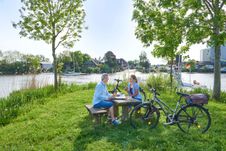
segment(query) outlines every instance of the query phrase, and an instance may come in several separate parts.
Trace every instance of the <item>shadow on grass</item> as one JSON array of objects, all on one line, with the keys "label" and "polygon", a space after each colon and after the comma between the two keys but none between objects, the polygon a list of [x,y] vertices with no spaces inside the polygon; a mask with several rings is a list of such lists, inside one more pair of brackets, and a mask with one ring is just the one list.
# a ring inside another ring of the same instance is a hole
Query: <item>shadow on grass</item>
[{"label": "shadow on grass", "polygon": [[[161,149],[161,147],[159,148],[159,145],[162,144],[162,147],[167,148],[168,144],[167,141],[176,135],[180,135],[180,137],[184,134],[179,131],[178,133],[178,128],[170,128],[170,130],[166,131],[165,130],[166,128],[162,126],[157,126],[157,128],[151,129],[135,129],[131,127],[128,121],[118,126],[114,126],[107,123],[105,123],[95,127],[94,126],[89,117],[87,117],[81,122],[77,125],[81,128],[81,132],[77,138],[75,138],[74,145],[74,150],[79,151],[81,151],[86,150],[88,145],[92,147],[92,144],[94,149],[96,144],[96,148],[98,151],[99,145],[95,143],[103,139],[111,144],[118,149],[113,148],[113,150],[127,150],[140,149],[144,150],[152,148],[152,149]],[[167,136],[167,139],[162,139],[162,137],[164,137]]]}]

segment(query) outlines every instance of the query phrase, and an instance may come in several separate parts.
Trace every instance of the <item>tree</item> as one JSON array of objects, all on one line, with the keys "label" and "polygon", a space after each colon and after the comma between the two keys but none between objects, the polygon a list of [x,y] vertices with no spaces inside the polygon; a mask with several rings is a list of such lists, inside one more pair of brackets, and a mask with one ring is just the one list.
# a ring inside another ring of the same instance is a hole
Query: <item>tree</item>
[{"label": "tree", "polygon": [[154,49],[152,53],[155,57],[159,57],[164,58],[170,63],[171,67],[170,77],[171,81],[171,88],[172,86],[172,68],[174,60],[177,54],[181,54],[189,50],[187,45],[181,46],[184,38],[184,29],[182,17],[183,17],[178,11],[179,8],[173,5],[170,7],[163,2],[167,1],[157,0],[152,0],[148,1],[140,0],[135,0],[133,16],[133,20],[137,21],[137,25],[135,34],[139,40],[141,40],[144,46],[148,47],[155,41]]},{"label": "tree", "polygon": [[143,68],[144,68],[145,72],[148,72],[149,70],[150,65],[149,61],[147,57],[147,55],[145,51],[142,51],[139,57],[140,60],[139,61],[140,66]]},{"label": "tree", "polygon": [[[190,45],[197,43],[207,43],[211,46],[215,48],[214,71],[214,81],[213,98],[218,99],[220,98],[220,90],[221,86],[220,75],[220,45],[224,44],[226,40],[225,20],[226,16],[225,8],[226,0],[182,0],[152,0],[144,2],[144,0],[135,0],[135,4],[134,17],[138,23],[138,27],[136,31],[137,37],[141,39],[145,44],[149,46],[151,41],[162,39],[168,39],[170,40],[159,43],[169,49],[163,49],[163,47],[159,47],[161,51],[166,52],[159,55],[164,54],[171,50],[171,60],[174,55],[173,48],[177,48],[177,44],[186,43],[182,50],[187,51]],[[172,20],[165,21],[168,17],[164,15],[163,16],[164,12],[168,13],[171,18],[176,18]],[[162,28],[162,26],[170,27],[169,24],[174,25],[169,28]],[[161,36],[156,38],[156,34]]]},{"label": "tree", "polygon": [[29,55],[24,55],[23,59],[24,57],[24,63],[26,63],[27,68],[27,72],[30,73],[37,73],[38,71],[39,69],[40,71],[40,60],[39,56]]},{"label": "tree", "polygon": [[40,55],[35,55],[37,56],[27,54],[27,55],[19,53],[18,51],[6,51],[2,53],[2,59],[0,62],[0,72],[2,72],[4,74],[14,74],[31,73],[36,73],[39,71],[40,67],[40,59],[41,61]]},{"label": "tree", "polygon": [[226,1],[224,0],[191,0],[187,1],[183,1],[182,3],[177,3],[181,6],[181,11],[184,15],[184,19],[186,22],[186,41],[190,42],[191,43],[198,43],[202,42],[204,43],[206,42],[215,49],[214,70],[214,78],[213,97],[214,99],[218,99],[220,98],[221,86],[221,78],[220,73],[221,75],[220,68],[221,70],[220,55],[220,46],[224,44],[226,40],[226,26],[225,22],[226,18]]},{"label": "tree", "polygon": [[68,62],[72,62],[72,59],[70,53],[72,52],[68,51],[64,51],[58,55],[58,61],[61,62],[65,63]]},{"label": "tree", "polygon": [[105,52],[104,59],[105,64],[109,65],[107,67],[106,65],[106,70],[107,72],[109,67],[111,69],[111,71],[115,71],[117,67],[117,63],[116,56],[112,53],[114,52],[108,51],[106,54]]},{"label": "tree", "polygon": [[19,27],[20,29],[19,34],[23,37],[27,37],[31,39],[38,40],[44,40],[47,44],[51,44],[52,48],[52,52],[54,68],[54,86],[57,91],[57,66],[56,49],[61,45],[69,48],[73,47],[75,41],[76,41],[81,37],[80,34],[82,31],[82,27],[84,20],[85,13],[83,9],[83,0],[24,0],[20,0],[23,4],[22,8],[19,9],[21,16],[21,20],[17,23],[12,23],[15,28]]},{"label": "tree", "polygon": [[41,62],[49,62],[49,58],[44,57],[46,56],[41,55],[37,55],[35,56],[40,59],[38,60]]},{"label": "tree", "polygon": [[83,54],[83,64],[87,61],[91,60],[91,59],[90,55],[86,54]]},{"label": "tree", "polygon": [[186,71],[187,71],[191,72],[189,71],[193,72],[197,69],[195,68],[196,66],[196,61],[194,59],[190,59],[186,62],[185,67]]},{"label": "tree", "polygon": [[4,53],[3,51],[2,58],[8,63],[12,63],[18,61],[22,61],[22,59],[24,55],[18,51],[5,51]]},{"label": "tree", "polygon": [[71,67],[69,68],[75,72],[80,72],[81,67],[83,66],[85,62],[91,60],[91,58],[88,54],[84,54],[80,51],[64,51],[58,55],[58,61],[59,63],[63,63],[64,66],[62,67],[64,71],[66,71],[66,67]]},{"label": "tree", "polygon": [[77,72],[75,71],[80,72],[80,67],[82,66],[83,62],[83,53],[82,55],[81,51],[73,51],[75,52],[71,52],[70,55],[72,59],[73,67],[73,71],[74,71]]},{"label": "tree", "polygon": [[129,62],[128,60],[129,69],[134,69],[136,66],[135,61],[130,60]]}]

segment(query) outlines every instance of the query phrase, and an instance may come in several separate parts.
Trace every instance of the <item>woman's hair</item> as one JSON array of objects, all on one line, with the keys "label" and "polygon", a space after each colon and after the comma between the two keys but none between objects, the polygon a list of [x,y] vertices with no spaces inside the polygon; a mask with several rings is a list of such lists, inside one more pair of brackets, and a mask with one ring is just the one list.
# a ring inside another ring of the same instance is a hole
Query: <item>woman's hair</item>
[{"label": "woman's hair", "polygon": [[135,79],[136,84],[138,82],[136,76],[135,75],[131,75],[131,77],[134,81]]}]

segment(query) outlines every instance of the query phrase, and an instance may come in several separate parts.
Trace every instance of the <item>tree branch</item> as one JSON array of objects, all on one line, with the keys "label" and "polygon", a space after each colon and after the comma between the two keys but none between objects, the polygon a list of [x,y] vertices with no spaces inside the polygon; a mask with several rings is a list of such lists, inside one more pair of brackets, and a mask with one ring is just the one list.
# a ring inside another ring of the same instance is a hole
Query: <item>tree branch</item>
[{"label": "tree branch", "polygon": [[48,2],[48,6],[49,10],[48,8],[50,16],[50,21],[52,25],[53,20],[52,19],[53,17],[52,10],[50,2]]},{"label": "tree branch", "polygon": [[[65,41],[65,39],[61,39],[63,40],[59,41],[55,49],[57,49],[60,44],[64,41]],[[69,27],[65,35],[68,35],[70,29]]]},{"label": "tree branch", "polygon": [[222,8],[224,4],[225,2],[226,4],[226,0],[223,0],[221,4],[220,5],[219,9],[223,9]]},{"label": "tree branch", "polygon": [[[208,5],[211,10],[213,11],[214,7],[213,9],[213,5],[212,6],[211,4],[208,0],[204,0]],[[213,2],[212,0],[212,5],[213,3]]]},{"label": "tree branch", "polygon": [[60,44],[64,41],[66,40],[64,39],[60,41],[59,41],[56,47],[54,48],[57,49]]},{"label": "tree branch", "polygon": [[55,35],[55,38],[63,31],[64,27]]},{"label": "tree branch", "polygon": [[[208,4],[207,4],[208,2],[205,0],[204,0],[204,4],[205,4],[210,13],[211,17],[214,18],[213,11],[212,13],[211,9]],[[207,2],[206,4],[205,2]]]},{"label": "tree branch", "polygon": [[[206,2],[209,7],[213,12],[214,8],[208,0],[204,0],[204,4]],[[213,0],[212,3],[213,5]]]}]

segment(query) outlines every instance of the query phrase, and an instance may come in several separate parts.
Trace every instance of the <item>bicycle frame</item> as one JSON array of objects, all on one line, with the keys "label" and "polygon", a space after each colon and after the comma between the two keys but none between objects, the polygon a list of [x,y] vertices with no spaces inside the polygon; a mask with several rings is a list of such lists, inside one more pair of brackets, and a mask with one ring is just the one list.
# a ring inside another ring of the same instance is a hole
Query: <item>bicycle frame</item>
[{"label": "bicycle frame", "polygon": [[[167,118],[170,119],[171,122],[175,117],[175,116],[179,110],[180,106],[179,108],[182,96],[181,98],[180,96],[180,98],[177,102],[175,109],[170,108],[167,104],[157,97],[157,93],[156,95],[153,91],[153,95],[152,102],[151,101],[152,105],[155,101],[159,106],[161,110],[163,110],[164,113]],[[172,117],[169,116],[172,115]]]},{"label": "bicycle frame", "polygon": [[119,84],[122,80],[117,79],[113,79],[117,82],[116,85],[112,91],[112,93],[117,92],[115,91],[121,92],[121,90],[119,88]]}]

